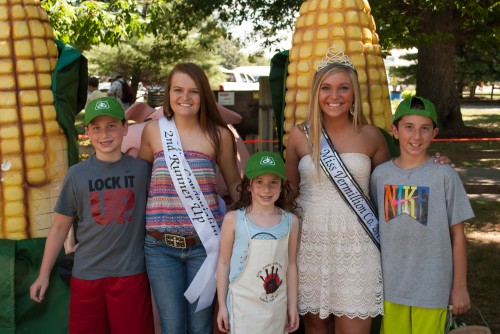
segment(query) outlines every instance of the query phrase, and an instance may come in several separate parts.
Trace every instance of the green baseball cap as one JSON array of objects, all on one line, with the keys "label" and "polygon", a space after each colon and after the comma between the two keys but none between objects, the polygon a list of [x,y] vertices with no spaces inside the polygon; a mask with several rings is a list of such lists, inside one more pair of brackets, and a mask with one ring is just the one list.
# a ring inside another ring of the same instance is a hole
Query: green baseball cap
[{"label": "green baseball cap", "polygon": [[123,108],[119,101],[112,97],[102,97],[93,100],[89,103],[85,109],[85,124],[86,126],[95,118],[99,116],[105,115],[113,117],[119,120],[125,120],[125,113]]},{"label": "green baseball cap", "polygon": [[[405,99],[399,104],[393,117],[393,124],[402,117],[406,115],[418,115],[428,117],[430,117],[437,126],[438,122],[437,119],[437,115],[434,104],[428,100],[418,96],[414,96]],[[412,105],[415,101],[419,101],[423,104],[424,108],[422,109],[412,109]]]},{"label": "green baseball cap", "polygon": [[285,167],[284,162],[280,155],[270,152],[266,151],[262,151],[254,154],[250,156],[246,163],[245,170],[245,176],[250,179],[256,178],[261,175],[270,173],[278,176],[284,180],[286,179],[285,172]]}]

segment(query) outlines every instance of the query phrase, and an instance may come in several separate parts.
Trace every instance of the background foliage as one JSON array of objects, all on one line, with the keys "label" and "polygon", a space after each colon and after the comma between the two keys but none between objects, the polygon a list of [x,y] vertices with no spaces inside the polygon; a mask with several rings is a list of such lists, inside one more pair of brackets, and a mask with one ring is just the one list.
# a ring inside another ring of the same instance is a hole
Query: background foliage
[{"label": "background foliage", "polygon": [[[260,41],[264,47],[275,45],[287,35],[291,34],[302,0],[123,0],[93,1],[69,0],[46,0],[41,3],[49,14],[57,38],[70,43],[82,51],[87,51],[94,45],[103,44],[113,46],[127,42],[130,48],[138,52],[145,52],[155,64],[148,61],[142,63],[151,65],[148,76],[163,70],[170,64],[186,59],[197,59],[193,53],[201,55],[206,51],[221,57],[218,65],[240,65],[241,57],[231,49],[224,53],[218,52],[233,41],[233,47],[239,47],[239,41],[234,41],[228,27],[251,22],[254,30],[248,33],[245,43]],[[500,2],[492,0],[411,0],[370,0],[371,7],[383,49],[418,47],[415,79],[417,86],[417,94],[432,100],[437,106],[441,128],[458,129],[464,126],[459,104],[459,88],[482,81],[495,81],[499,76],[499,57],[496,49],[500,42]],[[144,38],[152,43],[147,45],[136,42]],[[207,57],[208,63],[217,62],[215,58]],[[133,72],[132,76],[138,83],[139,77]],[[248,57],[246,61],[255,61],[255,57]]]}]

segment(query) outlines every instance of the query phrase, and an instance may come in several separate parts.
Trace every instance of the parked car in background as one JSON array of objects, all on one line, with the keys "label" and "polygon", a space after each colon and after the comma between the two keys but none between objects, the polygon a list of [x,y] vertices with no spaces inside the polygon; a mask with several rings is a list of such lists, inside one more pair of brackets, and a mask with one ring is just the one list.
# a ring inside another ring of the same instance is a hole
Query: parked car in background
[{"label": "parked car in background", "polygon": [[259,91],[259,84],[257,80],[250,74],[237,70],[231,70],[223,68],[221,70],[225,75],[225,81],[220,84],[219,91]]},{"label": "parked car in background", "polygon": [[111,83],[109,82],[103,82],[99,84],[98,89],[99,90],[102,92],[106,93],[110,88]]},{"label": "parked car in background", "polygon": [[[147,92],[147,88],[140,82],[136,93],[136,102],[143,102],[144,100],[144,96],[145,96]],[[108,93],[106,92],[110,89],[111,83],[111,82],[103,82],[99,84],[98,90],[104,93]]]},{"label": "parked car in background", "polygon": [[260,77],[269,77],[270,71],[270,66],[241,66],[233,70],[249,74],[250,75],[258,82]]}]

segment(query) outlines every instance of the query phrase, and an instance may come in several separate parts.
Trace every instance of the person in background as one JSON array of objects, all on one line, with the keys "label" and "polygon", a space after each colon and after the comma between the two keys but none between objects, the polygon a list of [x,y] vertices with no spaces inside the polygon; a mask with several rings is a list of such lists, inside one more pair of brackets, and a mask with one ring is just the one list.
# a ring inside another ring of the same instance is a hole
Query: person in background
[{"label": "person in background", "polygon": [[220,243],[220,227],[225,212],[222,199],[216,193],[216,166],[220,170],[232,200],[237,200],[238,196],[236,189],[241,180],[236,161],[235,139],[220,115],[206,75],[200,67],[192,63],[178,63],[169,74],[166,83],[163,109],[166,117],[150,121],[144,126],[138,157],[153,164],[151,182],[146,211],[146,226],[145,255],[148,274],[159,315],[162,333],[175,334],[196,333],[213,333],[213,314],[216,283],[215,278]]},{"label": "person in background", "polygon": [[113,97],[118,100],[124,109],[125,111],[131,105],[122,101],[123,91],[124,80],[122,77],[122,75],[116,72],[113,72],[109,78],[111,83],[109,90],[107,91],[107,95],[111,97]]},{"label": "person in background", "polygon": [[467,261],[466,239],[464,232],[464,221],[473,217],[473,212],[463,185],[456,171],[448,165],[435,164],[433,158],[426,151],[438,132],[436,111],[433,103],[421,97],[414,96],[403,100],[397,108],[393,118],[392,131],[395,139],[399,140],[400,155],[376,168],[371,177],[371,188],[372,196],[378,208],[380,227],[380,237],[384,283],[384,305],[385,313],[382,319],[381,334],[400,333],[433,333],[438,334],[446,332],[447,305],[456,316],[470,309],[470,300],[466,283]]},{"label": "person in background", "polygon": [[253,154],[247,161],[243,181],[239,187],[240,199],[233,206],[234,210],[225,215],[222,227],[221,246],[217,274],[217,288],[219,307],[217,319],[219,330],[223,332],[246,333],[292,333],[299,327],[299,318],[297,306],[297,268],[296,261],[298,230],[298,217],[283,209],[294,207],[293,193],[285,178],[284,163],[281,157],[274,153],[264,151]]},{"label": "person in background", "polygon": [[85,111],[85,130],[96,152],[86,160],[70,167],[65,177],[59,197],[54,210],[56,214],[47,238],[39,276],[30,287],[30,298],[36,302],[42,302],[48,286],[51,271],[75,218],[78,219],[77,230],[78,245],[75,252],[70,288],[70,302],[69,333],[154,333],[150,287],[146,272],[144,257],[144,241],[145,229],[144,214],[151,166],[145,161],[133,158],[121,152],[121,142],[128,129],[123,108],[114,98],[104,97],[91,101]]},{"label": "person in background", "polygon": [[91,76],[93,77],[89,77],[88,82],[87,100],[86,103],[85,107],[93,100],[101,97],[105,97],[107,95],[106,94],[98,90],[99,82],[98,78]]}]

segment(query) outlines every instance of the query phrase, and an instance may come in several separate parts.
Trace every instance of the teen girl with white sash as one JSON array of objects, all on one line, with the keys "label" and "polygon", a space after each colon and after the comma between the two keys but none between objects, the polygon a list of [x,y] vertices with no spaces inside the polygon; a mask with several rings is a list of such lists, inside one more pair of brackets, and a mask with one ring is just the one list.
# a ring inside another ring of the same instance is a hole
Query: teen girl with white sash
[{"label": "teen girl with white sash", "polygon": [[[373,167],[389,159],[388,149],[384,137],[378,128],[367,124],[361,109],[361,97],[357,76],[350,59],[339,50],[330,50],[335,52],[332,57],[326,57],[315,75],[311,89],[310,110],[308,121],[304,126],[294,128],[289,135],[286,152],[286,167],[287,177],[298,195],[297,204],[303,209],[301,237],[299,241],[298,266],[299,270],[299,313],[303,315],[306,333],[332,333],[334,328],[336,334],[349,333],[370,333],[371,318],[383,313],[382,276],[379,249],[360,222],[357,215],[335,184],[331,175],[326,173],[323,164],[331,165],[329,161],[321,161],[323,150],[321,146],[322,130],[333,145],[326,147],[336,151],[346,170],[358,185],[361,193],[368,194],[370,173]],[[344,170],[334,165],[336,172]],[[348,192],[356,190],[354,186]]]},{"label": "teen girl with white sash", "polygon": [[218,166],[233,200],[237,199],[236,187],[241,179],[237,168],[234,138],[219,114],[206,74],[196,65],[188,62],[176,65],[169,75],[166,84],[164,104],[165,118],[148,122],[143,131],[138,157],[153,163],[152,174],[146,212],[146,225],[145,254],[147,270],[160,320],[161,332],[171,334],[200,333],[213,333],[213,309],[216,283],[215,274],[219,252],[220,226],[224,213],[216,191],[216,167]]},{"label": "teen girl with white sash", "polygon": [[295,331],[299,324],[297,305],[297,273],[296,256],[298,233],[298,217],[282,209],[293,204],[293,194],[290,187],[285,180],[284,163],[279,155],[266,151],[256,153],[248,159],[245,169],[245,176],[240,187],[241,194],[240,200],[234,204],[235,211],[230,212],[225,216],[222,229],[221,248],[217,273],[217,281],[219,308],[217,322],[220,331],[234,334],[269,333],[287,333]]}]

